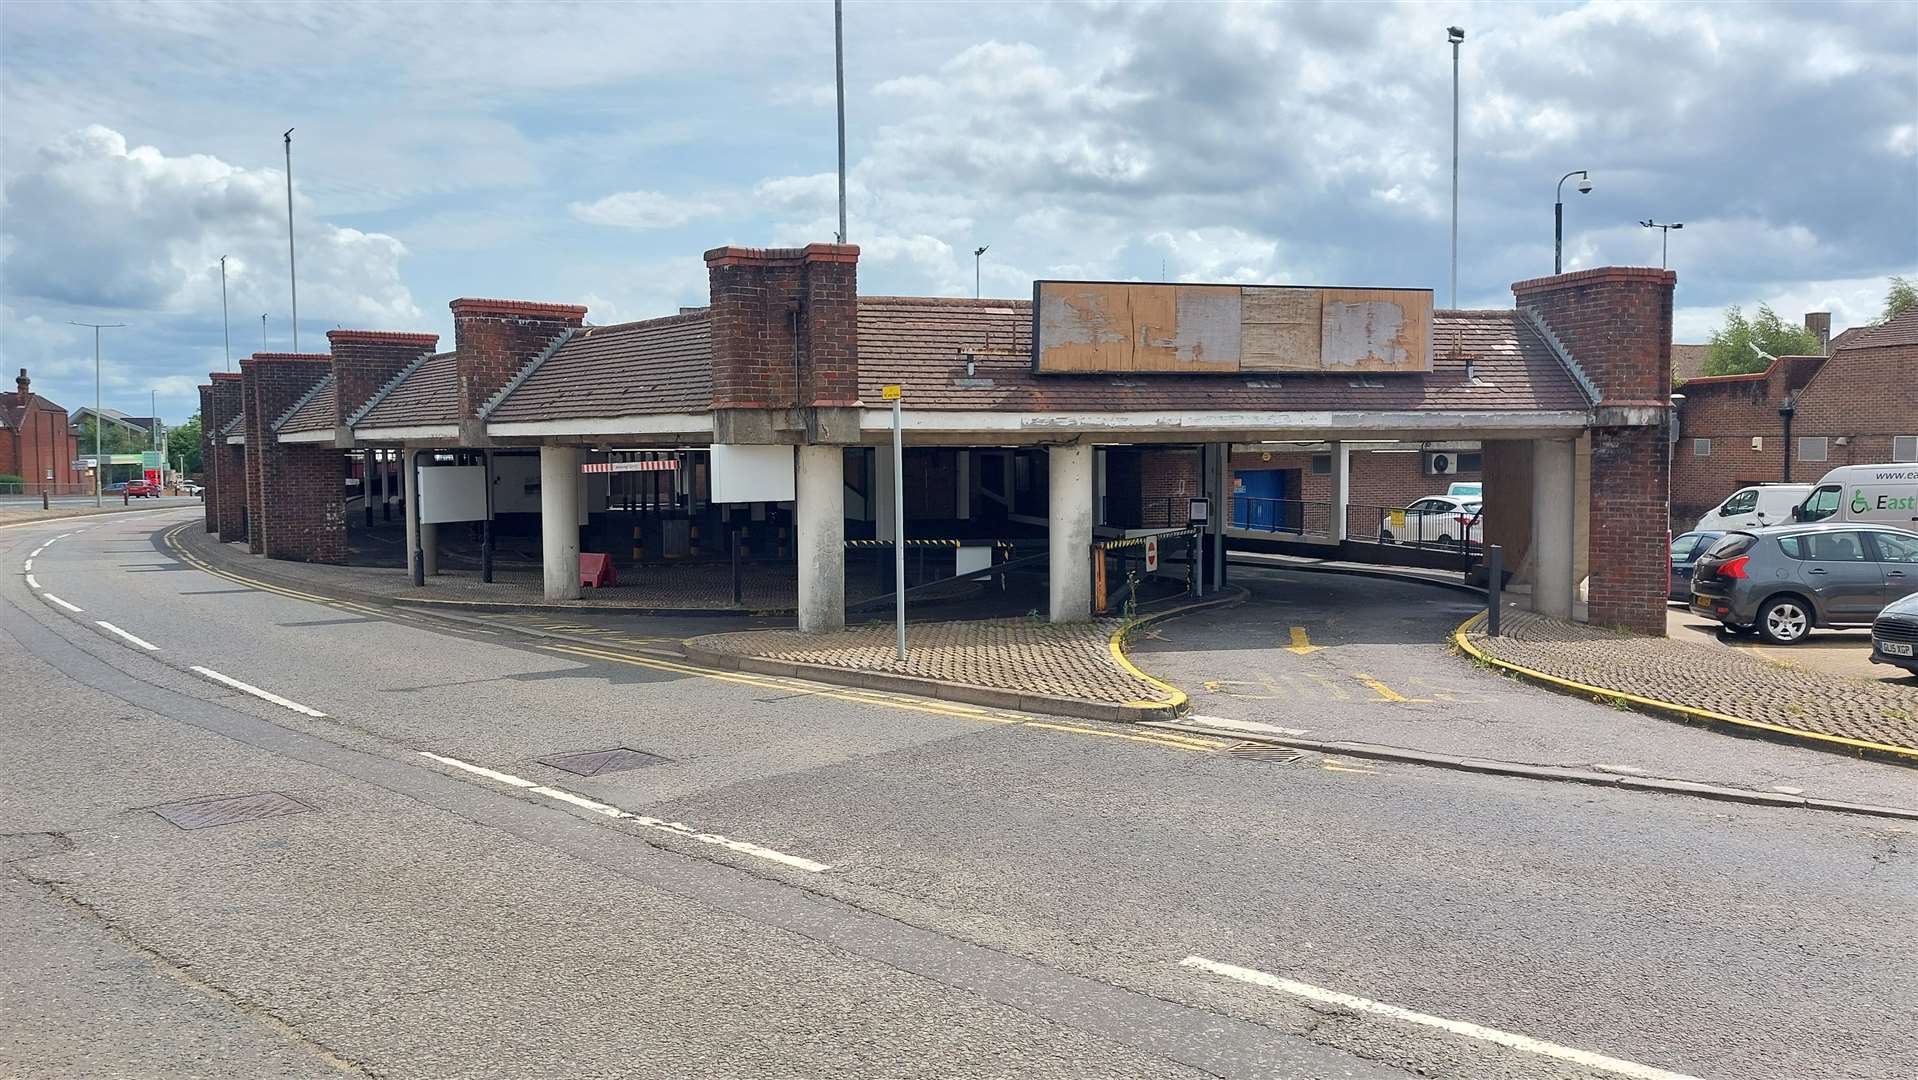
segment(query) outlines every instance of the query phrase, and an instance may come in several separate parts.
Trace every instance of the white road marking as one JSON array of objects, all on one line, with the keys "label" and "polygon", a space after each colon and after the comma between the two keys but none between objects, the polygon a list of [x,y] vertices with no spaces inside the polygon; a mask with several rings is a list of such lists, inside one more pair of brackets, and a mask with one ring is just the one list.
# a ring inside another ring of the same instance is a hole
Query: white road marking
[{"label": "white road marking", "polygon": [[205,667],[192,666],[191,670],[204,677],[310,717],[325,718],[327,714]]},{"label": "white road marking", "polygon": [[33,574],[27,572],[25,579],[30,588],[37,591],[41,588]]},{"label": "white road marking", "polygon": [[51,593],[46,592],[42,592],[42,597],[47,600],[73,613],[80,613],[84,610]]},{"label": "white road marking", "polygon": [[108,622],[101,620],[96,620],[97,625],[143,649],[150,651],[159,651],[159,647]]},{"label": "white road marking", "polygon": [[424,751],[417,751],[420,755],[441,763],[512,786],[522,788],[612,818],[629,821],[685,839],[723,847],[729,850],[774,862],[811,873],[830,871],[830,865],[721,835],[698,832],[688,825],[636,814],[561,790],[540,785],[536,782],[456,759]]},{"label": "white road marking", "polygon": [[1188,956],[1179,963],[1184,966],[1358,1012],[1370,1013],[1446,1031],[1471,1038],[1639,1080],[1698,1080],[1694,1077],[1467,1022],[1443,1018],[1352,995],[1197,956]]},{"label": "white road marking", "polygon": [[43,553],[46,548],[52,541],[48,541],[35,549],[29,554],[29,559],[36,558]]},{"label": "white road marking", "polygon": [[23,568],[25,572],[31,572],[33,568],[33,560],[30,556],[24,563]]},{"label": "white road marking", "polygon": [[1310,729],[1298,729],[1269,724],[1205,715],[1189,715],[1186,720],[1227,729],[1246,732],[1300,736],[1307,734]]}]

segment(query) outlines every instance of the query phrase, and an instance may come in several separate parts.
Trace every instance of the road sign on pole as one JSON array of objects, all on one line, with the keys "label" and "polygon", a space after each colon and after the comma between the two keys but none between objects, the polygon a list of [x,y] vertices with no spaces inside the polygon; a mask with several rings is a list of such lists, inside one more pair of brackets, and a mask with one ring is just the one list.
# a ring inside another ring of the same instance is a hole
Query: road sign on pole
[{"label": "road sign on pole", "polygon": [[1146,538],[1145,547],[1145,569],[1147,573],[1155,573],[1159,567],[1159,546],[1158,537],[1154,536]]},{"label": "road sign on pole", "polygon": [[906,633],[906,581],[903,458],[902,425],[902,387],[897,384],[887,384],[882,389],[882,399],[892,401],[893,437],[893,464],[895,580],[895,601],[897,632],[896,658],[903,662],[907,656]]}]

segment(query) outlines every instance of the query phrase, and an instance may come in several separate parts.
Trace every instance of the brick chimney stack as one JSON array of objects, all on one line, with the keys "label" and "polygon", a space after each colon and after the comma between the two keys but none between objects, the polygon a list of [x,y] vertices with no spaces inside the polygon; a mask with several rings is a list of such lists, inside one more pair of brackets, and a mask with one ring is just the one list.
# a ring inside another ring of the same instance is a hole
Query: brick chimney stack
[{"label": "brick chimney stack", "polygon": [[1831,334],[1831,314],[1827,312],[1811,312],[1804,315],[1805,329],[1817,340],[1819,347],[1819,355],[1829,355],[1829,346]]},{"label": "brick chimney stack", "polygon": [[30,379],[26,368],[22,367],[16,379],[16,383],[21,404],[24,405],[30,396]]},{"label": "brick chimney stack", "polygon": [[721,441],[757,442],[774,439],[773,430],[803,428],[805,442],[840,442],[859,394],[857,330],[857,246],[814,243],[803,248],[765,249],[726,246],[705,252],[710,284],[713,354],[714,408],[729,419],[716,420]]},{"label": "brick chimney stack", "polygon": [[341,425],[397,373],[425,354],[430,354],[436,349],[439,335],[390,331],[352,330],[334,330],[327,333],[336,385],[336,406],[335,425]]},{"label": "brick chimney stack", "polygon": [[472,420],[483,405],[525,364],[547,347],[558,335],[582,326],[587,310],[584,306],[509,300],[462,298],[449,303],[454,317],[460,416],[463,424]]}]

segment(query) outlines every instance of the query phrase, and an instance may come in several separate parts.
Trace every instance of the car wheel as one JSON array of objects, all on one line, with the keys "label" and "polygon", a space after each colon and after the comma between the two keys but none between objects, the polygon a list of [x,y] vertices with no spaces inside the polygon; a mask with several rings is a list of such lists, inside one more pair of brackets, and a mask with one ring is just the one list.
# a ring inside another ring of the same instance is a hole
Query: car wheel
[{"label": "car wheel", "polygon": [[1452,547],[1456,546],[1458,542],[1453,536],[1443,534],[1438,538],[1438,542],[1441,546]]},{"label": "car wheel", "polygon": [[1772,599],[1762,606],[1758,615],[1757,630],[1765,640],[1778,645],[1789,645],[1804,640],[1812,626],[1813,616],[1808,604],[1796,597],[1786,596]]},{"label": "car wheel", "polygon": [[1393,534],[1387,530],[1381,530],[1379,537],[1379,543],[1383,545],[1390,545],[1395,542]]}]

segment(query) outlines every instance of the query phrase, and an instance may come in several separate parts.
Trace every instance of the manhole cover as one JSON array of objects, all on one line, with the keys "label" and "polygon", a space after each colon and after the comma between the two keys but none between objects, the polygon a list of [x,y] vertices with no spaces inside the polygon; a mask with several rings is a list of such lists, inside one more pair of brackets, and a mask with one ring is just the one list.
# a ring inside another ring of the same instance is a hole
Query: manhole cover
[{"label": "manhole cover", "polygon": [[1290,764],[1301,760],[1307,756],[1307,751],[1292,748],[1261,743],[1242,742],[1228,748],[1228,753],[1234,756],[1278,764]]},{"label": "manhole cover", "polygon": [[313,809],[279,793],[270,792],[250,795],[197,799],[168,804],[152,808],[155,813],[181,828],[189,830],[307,812]]},{"label": "manhole cover", "polygon": [[592,776],[664,763],[671,759],[643,751],[626,748],[564,754],[539,760],[541,764],[582,776]]}]

